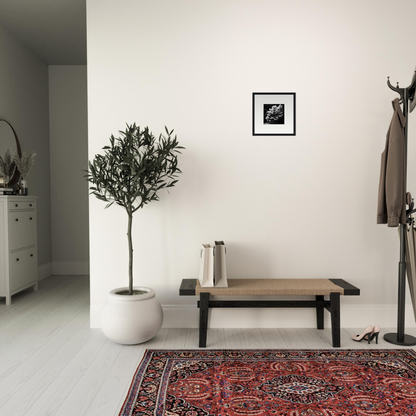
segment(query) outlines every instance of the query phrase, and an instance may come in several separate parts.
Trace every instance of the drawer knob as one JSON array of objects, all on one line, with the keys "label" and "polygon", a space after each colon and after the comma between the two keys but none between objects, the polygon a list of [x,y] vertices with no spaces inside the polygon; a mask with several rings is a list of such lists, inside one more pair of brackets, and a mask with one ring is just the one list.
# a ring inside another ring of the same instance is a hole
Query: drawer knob
[{"label": "drawer knob", "polygon": [[30,207],[32,207],[32,204],[29,204]]},{"label": "drawer knob", "polygon": [[16,221],[18,221],[17,217],[15,220]]},{"label": "drawer knob", "polygon": [[18,204],[15,204],[15,207],[18,207]]},{"label": "drawer knob", "polygon": [[30,217],[30,220],[32,220],[32,217]]},{"label": "drawer knob", "polygon": [[16,261],[19,261],[19,258],[17,258]]},{"label": "drawer knob", "polygon": [[33,254],[30,254],[30,257],[33,257]]}]

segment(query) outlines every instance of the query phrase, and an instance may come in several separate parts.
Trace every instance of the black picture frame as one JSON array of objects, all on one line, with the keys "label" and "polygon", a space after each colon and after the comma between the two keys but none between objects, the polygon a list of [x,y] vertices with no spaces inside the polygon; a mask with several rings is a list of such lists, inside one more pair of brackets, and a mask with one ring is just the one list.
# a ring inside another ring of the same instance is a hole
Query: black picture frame
[{"label": "black picture frame", "polygon": [[296,93],[292,92],[254,92],[252,99],[253,112],[252,129],[253,136],[296,136]]}]

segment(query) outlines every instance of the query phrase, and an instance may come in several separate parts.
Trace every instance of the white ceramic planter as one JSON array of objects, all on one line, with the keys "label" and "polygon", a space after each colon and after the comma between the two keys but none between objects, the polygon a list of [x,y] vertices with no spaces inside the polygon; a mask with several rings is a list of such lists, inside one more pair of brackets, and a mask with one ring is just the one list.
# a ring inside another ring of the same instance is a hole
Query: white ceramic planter
[{"label": "white ceramic planter", "polygon": [[155,295],[155,290],[144,287],[134,287],[134,291],[144,291],[145,293],[131,296],[117,294],[120,292],[128,290],[128,288],[120,288],[112,290],[108,295],[107,301],[103,309],[101,318],[102,330],[105,335],[111,340],[117,343],[124,344],[137,344],[145,342],[149,340],[155,336],[161,328],[163,321],[163,311],[161,306]]}]

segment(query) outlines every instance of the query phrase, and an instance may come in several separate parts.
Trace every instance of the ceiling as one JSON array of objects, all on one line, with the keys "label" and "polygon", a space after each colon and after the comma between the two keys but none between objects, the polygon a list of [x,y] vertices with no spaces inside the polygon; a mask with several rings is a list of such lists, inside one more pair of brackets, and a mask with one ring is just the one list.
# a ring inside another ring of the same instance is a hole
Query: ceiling
[{"label": "ceiling", "polygon": [[0,0],[0,24],[9,31],[44,61],[49,65],[87,65],[86,42],[86,0]]}]

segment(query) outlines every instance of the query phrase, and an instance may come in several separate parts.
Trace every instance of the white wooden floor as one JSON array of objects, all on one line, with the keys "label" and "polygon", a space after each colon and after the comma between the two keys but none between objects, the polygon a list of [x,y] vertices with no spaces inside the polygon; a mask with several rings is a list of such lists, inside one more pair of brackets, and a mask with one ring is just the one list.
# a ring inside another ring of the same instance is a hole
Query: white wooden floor
[{"label": "white wooden floor", "polygon": [[[38,292],[26,291],[13,296],[11,306],[6,307],[4,299],[0,299],[0,416],[113,416],[118,415],[134,373],[146,348],[195,349],[198,344],[198,329],[162,329],[154,339],[145,344],[134,346],[122,346],[107,340],[100,329],[89,329],[89,277],[73,276],[54,276],[40,282]],[[208,348],[265,348],[332,349],[330,329],[319,331],[313,329],[210,329],[208,333]],[[362,332],[362,328],[342,330],[342,348],[369,348],[366,343],[357,343],[351,340],[351,335]],[[387,343],[380,337],[378,346],[373,342],[370,348],[398,348]],[[408,329],[407,333],[416,336],[416,330]],[[382,329],[382,333],[394,331],[394,328]]]}]

